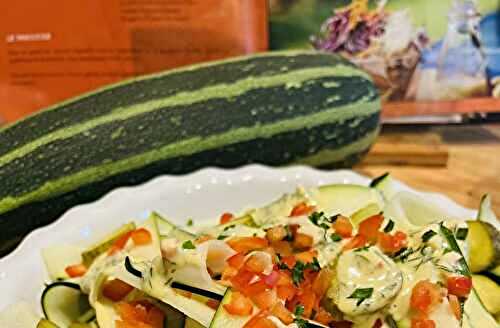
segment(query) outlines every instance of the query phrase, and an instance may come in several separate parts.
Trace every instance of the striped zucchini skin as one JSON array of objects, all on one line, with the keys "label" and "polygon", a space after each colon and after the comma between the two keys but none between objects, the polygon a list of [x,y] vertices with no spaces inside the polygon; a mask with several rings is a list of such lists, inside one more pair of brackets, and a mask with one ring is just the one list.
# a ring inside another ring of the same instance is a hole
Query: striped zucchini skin
[{"label": "striped zucchini skin", "polygon": [[347,167],[357,161],[368,149],[378,132],[380,105],[379,96],[369,77],[349,63],[333,55],[308,52],[280,52],[212,63],[176,70],[115,85],[53,107],[0,131],[0,240],[19,238],[31,229],[51,222],[71,206],[95,200],[115,187],[140,183],[162,174],[183,174],[205,166],[233,167],[249,163],[277,165],[296,163],[333,167]]}]

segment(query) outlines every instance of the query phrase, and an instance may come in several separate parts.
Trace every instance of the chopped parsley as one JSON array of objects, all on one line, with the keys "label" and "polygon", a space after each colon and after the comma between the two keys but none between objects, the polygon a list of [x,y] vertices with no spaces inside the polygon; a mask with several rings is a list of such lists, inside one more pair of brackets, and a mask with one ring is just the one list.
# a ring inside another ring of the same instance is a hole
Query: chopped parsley
[{"label": "chopped parsley", "polygon": [[[294,267],[291,269],[292,279],[295,285],[299,285],[304,279],[304,270],[308,269],[316,272],[321,270],[321,268],[318,260],[314,257],[312,262],[306,264],[301,261],[297,261]],[[290,270],[286,264],[282,263],[278,264],[279,269],[286,269]]]},{"label": "chopped parsley", "polygon": [[193,226],[193,221],[194,220],[190,219],[188,220],[186,225],[190,227],[191,226]]},{"label": "chopped parsley", "polygon": [[284,227],[286,232],[286,235],[284,239],[286,241],[293,241],[293,234],[291,230],[289,225],[285,225]]},{"label": "chopped parsley", "polygon": [[365,246],[355,249],[354,252],[358,252],[367,251],[370,247],[370,245],[366,245],[368,246]]},{"label": "chopped parsley", "polygon": [[422,235],[422,238],[421,236],[423,242],[427,242],[433,237],[438,234],[435,231],[431,230],[427,231]]},{"label": "chopped parsley", "polygon": [[358,300],[356,304],[357,306],[361,305],[361,303],[372,296],[374,288],[358,288],[347,298],[352,299],[356,299]]},{"label": "chopped parsley", "polygon": [[294,322],[297,326],[299,328],[308,328],[308,321],[302,318],[302,316],[304,312],[304,306],[302,305],[297,305],[294,310],[294,316],[295,314]]},{"label": "chopped parsley", "polygon": [[297,305],[295,308],[294,312],[295,316],[301,317],[304,312],[304,306],[302,305]]},{"label": "chopped parsley", "polygon": [[328,217],[323,213],[325,212],[313,212],[313,213],[309,215],[309,220],[315,225],[323,229],[327,230],[329,229],[331,224],[336,220],[338,216],[334,216]]},{"label": "chopped parsley", "polygon": [[339,234],[335,233],[332,233],[330,236],[331,240],[334,242],[338,242],[342,240],[342,238]]},{"label": "chopped parsley", "polygon": [[468,228],[460,228],[456,231],[455,236],[457,240],[462,240],[462,241],[466,239],[468,234]]},{"label": "chopped parsley", "polygon": [[185,241],[182,245],[182,248],[185,249],[195,249],[196,247],[191,240],[189,240]]},{"label": "chopped parsley", "polygon": [[235,228],[236,225],[234,224],[230,224],[232,225],[227,226],[222,230],[225,231],[226,231],[230,229]]},{"label": "chopped parsley", "polygon": [[394,221],[393,220],[389,220],[389,221],[385,227],[384,227],[383,231],[386,233],[388,233],[392,231],[395,225]]}]

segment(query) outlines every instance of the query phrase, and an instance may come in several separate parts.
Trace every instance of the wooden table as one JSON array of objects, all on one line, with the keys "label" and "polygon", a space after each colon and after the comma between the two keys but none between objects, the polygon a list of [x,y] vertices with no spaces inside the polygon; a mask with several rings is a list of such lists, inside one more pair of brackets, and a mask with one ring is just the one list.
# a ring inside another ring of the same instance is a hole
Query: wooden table
[{"label": "wooden table", "polygon": [[500,216],[500,125],[454,125],[427,127],[389,126],[384,127],[376,145],[388,147],[400,144],[446,147],[448,154],[447,166],[431,166],[370,164],[370,155],[366,158],[366,162],[362,163],[355,168],[358,172],[371,176],[376,176],[389,172],[398,179],[413,187],[423,190],[443,193],[462,205],[466,207],[477,208],[482,195],[486,193],[491,194],[495,212]]}]

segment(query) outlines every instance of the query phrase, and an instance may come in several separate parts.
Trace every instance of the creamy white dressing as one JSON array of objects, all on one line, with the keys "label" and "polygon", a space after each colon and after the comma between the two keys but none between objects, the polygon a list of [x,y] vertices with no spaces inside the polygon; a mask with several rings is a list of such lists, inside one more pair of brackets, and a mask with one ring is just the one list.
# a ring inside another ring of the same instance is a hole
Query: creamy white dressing
[{"label": "creamy white dressing", "polygon": [[[352,316],[362,314],[370,313],[378,310],[387,305],[394,296],[398,293],[401,288],[403,281],[402,273],[395,263],[391,259],[385,255],[376,247],[371,247],[365,250],[353,250],[345,252],[339,257],[336,270],[337,278],[336,285],[333,289],[333,298],[336,304],[342,312]],[[359,299],[351,297],[356,290],[370,288],[373,290],[372,294],[361,302]]]}]

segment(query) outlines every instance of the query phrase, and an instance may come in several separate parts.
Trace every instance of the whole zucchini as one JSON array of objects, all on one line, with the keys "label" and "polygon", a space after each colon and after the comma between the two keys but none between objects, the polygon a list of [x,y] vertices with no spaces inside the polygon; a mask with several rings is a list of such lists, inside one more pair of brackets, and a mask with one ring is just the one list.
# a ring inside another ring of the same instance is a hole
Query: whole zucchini
[{"label": "whole zucchini", "polygon": [[50,223],[72,206],[95,200],[116,187],[141,183],[161,174],[182,174],[207,166],[233,167],[249,163],[276,165],[296,163],[333,167],[351,166],[367,151],[378,133],[380,106],[379,95],[369,76],[344,59],[330,54],[300,51],[296,52],[273,52],[192,66],[134,79],[98,90],[56,105],[0,130],[0,239],[3,243],[0,248],[3,253],[34,228]]}]

